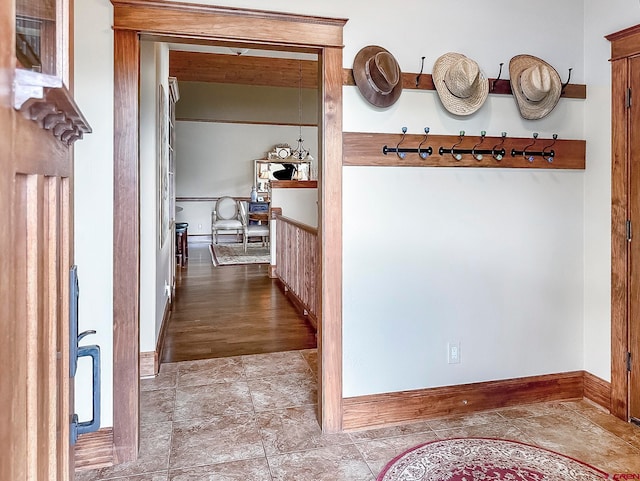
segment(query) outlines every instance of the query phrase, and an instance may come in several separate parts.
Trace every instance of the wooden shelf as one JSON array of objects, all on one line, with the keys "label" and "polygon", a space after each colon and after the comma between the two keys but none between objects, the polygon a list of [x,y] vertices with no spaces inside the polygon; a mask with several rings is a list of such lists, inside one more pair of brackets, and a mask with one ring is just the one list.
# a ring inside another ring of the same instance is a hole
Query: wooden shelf
[{"label": "wooden shelf", "polygon": [[[440,156],[438,152],[440,147],[448,149],[460,140],[458,135],[430,135],[422,148],[432,147],[434,153],[424,160],[416,153],[407,153],[403,159],[395,153],[383,154],[383,146],[395,148],[403,134],[344,132],[343,137],[343,166],[403,166],[505,168],[570,169],[585,169],[586,141],[558,139],[552,148],[555,154],[552,164],[537,155],[532,162],[528,162],[522,155],[512,156],[511,149],[521,150],[533,141],[532,137],[522,138],[506,137],[504,145],[506,154],[501,161],[497,161],[490,155],[484,155],[482,160],[478,161],[469,154],[463,156],[461,160],[456,160],[447,152]],[[424,135],[407,134],[401,148],[416,148],[424,138]],[[463,141],[457,148],[470,149],[481,140],[479,136],[465,136]],[[501,141],[501,137],[486,137],[483,143],[478,149],[491,149]],[[540,138],[528,151],[539,151],[553,141],[547,138]]]},{"label": "wooden shelf", "polygon": [[37,122],[40,127],[49,131],[62,142],[69,145],[82,138],[85,133],[91,133],[92,130],[70,93],[60,78],[22,69],[15,69],[13,100],[13,107],[31,120]]},{"label": "wooden shelf", "polygon": [[313,180],[304,181],[290,180],[272,180],[270,183],[272,189],[281,188],[317,188],[317,181]]},{"label": "wooden shelf", "polygon": [[[410,73],[402,72],[403,89],[422,90],[435,90],[431,74],[421,74],[418,85],[415,84],[419,73]],[[568,84],[561,95],[562,98],[586,99],[586,85],[580,84]],[[495,89],[489,91],[490,94],[512,95],[512,92],[509,79],[500,79],[495,85]],[[350,86],[356,86],[352,69],[343,69],[343,85]],[[490,89],[495,79],[489,78]]]}]

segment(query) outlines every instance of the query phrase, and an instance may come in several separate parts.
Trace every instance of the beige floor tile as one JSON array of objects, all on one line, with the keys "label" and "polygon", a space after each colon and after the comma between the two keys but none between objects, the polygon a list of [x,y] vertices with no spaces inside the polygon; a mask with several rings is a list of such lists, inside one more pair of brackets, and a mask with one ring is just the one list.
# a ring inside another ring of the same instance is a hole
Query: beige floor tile
[{"label": "beige floor tile", "polygon": [[162,389],[171,389],[176,387],[177,371],[162,371],[156,377],[150,378],[141,379],[140,384],[141,391],[150,391]]},{"label": "beige floor tile", "polygon": [[503,439],[521,442],[530,444],[531,440],[527,437],[517,428],[507,421],[496,423],[477,425],[437,431],[438,437],[442,439],[453,438],[471,437],[490,438]]},{"label": "beige floor tile", "polygon": [[198,419],[174,422],[170,463],[170,469],[193,467],[260,457],[265,456],[261,438],[253,415],[241,414],[237,415],[214,416],[207,419]]},{"label": "beige floor tile", "polygon": [[502,422],[504,419],[501,415],[494,411],[486,411],[475,413],[462,415],[458,415],[428,420],[429,425],[434,431],[472,426]]},{"label": "beige floor tile", "polygon": [[564,414],[572,412],[574,409],[569,404],[558,402],[543,402],[545,403],[530,404],[504,408],[503,408],[496,411],[506,419],[512,419],[537,416],[557,414]]},{"label": "beige floor tile", "polygon": [[168,481],[168,475],[166,471],[165,472],[153,473],[149,473],[137,476],[131,476],[112,478],[108,480],[105,479],[99,481],[112,481],[110,480],[117,481]]},{"label": "beige floor tile", "polygon": [[348,432],[350,435],[354,442],[402,436],[420,433],[434,433],[430,426],[428,421],[418,421],[420,422],[405,423],[387,427],[366,429]]},{"label": "beige floor tile", "polygon": [[253,413],[253,405],[248,386],[245,380],[229,383],[219,383],[203,385],[180,387],[176,390],[176,396],[174,420],[183,420],[201,418],[205,419],[215,415],[249,413]]},{"label": "beige floor tile", "polygon": [[266,458],[257,458],[248,460],[238,461],[171,471],[169,475],[168,481],[272,481],[272,479]]},{"label": "beige floor tile", "polygon": [[307,362],[313,375],[317,378],[318,372],[318,366],[317,349],[306,350],[300,351],[303,357]]},{"label": "beige floor tile", "polygon": [[248,380],[249,387],[256,412],[260,411],[307,405],[315,405],[317,397],[317,389],[315,380],[312,379],[308,371],[305,373],[295,373]]},{"label": "beige floor tile", "polygon": [[177,383],[179,387],[187,386],[204,385],[225,382],[231,382],[244,379],[244,372],[242,363],[240,357],[231,357],[227,358],[222,358],[194,361],[179,363]]},{"label": "beige floor tile", "polygon": [[151,391],[142,391],[140,394],[140,412],[142,424],[169,421],[173,420],[176,393],[175,389],[162,389]]},{"label": "beige floor tile", "polygon": [[328,434],[323,434],[318,423],[315,406],[306,406],[261,412],[255,415],[259,426],[267,456],[276,454],[313,449],[328,446],[352,443],[350,436],[346,433]]},{"label": "beige floor tile", "polygon": [[361,452],[366,462],[376,477],[388,463],[397,456],[416,446],[430,442],[438,439],[437,434],[431,431],[427,432],[389,438],[379,439],[368,441],[357,442],[356,445]]},{"label": "beige floor tile", "polygon": [[273,353],[242,356],[242,360],[246,377],[249,379],[261,378],[287,374],[297,373],[308,374],[310,370],[307,362],[303,357],[300,351],[290,351],[286,352]]},{"label": "beige floor tile", "polygon": [[[95,481],[120,477],[135,479],[134,476],[150,473],[164,473],[165,477],[167,472],[172,435],[172,422],[154,423],[141,426],[140,437],[140,451],[138,459],[134,462],[121,464],[89,471],[80,472],[76,474],[76,481]],[[147,477],[141,481],[150,481]]]},{"label": "beige floor tile", "polygon": [[640,469],[640,452],[629,444],[597,425],[575,413],[571,415],[554,415],[515,419],[510,421],[538,446],[558,452],[592,465],[609,473],[626,471]]},{"label": "beige floor tile", "polygon": [[179,367],[181,363],[177,362],[167,363],[164,362],[160,364],[159,373],[177,372]]},{"label": "beige floor tile", "polygon": [[272,456],[268,460],[274,481],[374,481],[374,476],[358,450],[354,445],[350,445],[326,447],[313,450]]}]

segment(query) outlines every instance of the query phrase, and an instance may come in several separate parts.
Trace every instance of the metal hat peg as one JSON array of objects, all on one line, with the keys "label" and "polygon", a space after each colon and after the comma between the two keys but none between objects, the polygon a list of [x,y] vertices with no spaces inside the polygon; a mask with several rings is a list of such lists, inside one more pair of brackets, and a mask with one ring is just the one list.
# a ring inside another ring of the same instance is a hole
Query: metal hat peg
[{"label": "metal hat peg", "polygon": [[404,142],[406,135],[407,131],[407,127],[402,127],[402,137],[396,147],[396,151],[397,155],[400,159],[404,159],[406,157],[406,153],[404,152],[400,152],[399,148],[402,143]]},{"label": "metal hat peg", "polygon": [[418,154],[423,160],[428,158],[427,157],[431,154],[431,150],[430,148],[426,150],[421,150],[422,145],[427,141],[428,136],[430,129],[429,127],[425,127],[424,130],[425,134],[424,138],[418,146],[417,150]]},{"label": "metal hat peg", "polygon": [[452,156],[455,160],[459,161],[463,158],[461,153],[455,153],[454,150],[457,146],[461,144],[465,135],[465,131],[460,131],[459,140],[459,141],[451,147],[450,152]]},{"label": "metal hat peg", "polygon": [[552,136],[552,140],[553,139],[552,143],[546,146],[542,149],[542,156],[548,163],[552,163],[554,159],[555,155],[555,151],[553,150],[547,150],[549,149],[556,143],[558,136],[559,135],[554,133]]},{"label": "metal hat peg", "polygon": [[[492,156],[495,160],[500,161],[503,159],[504,155],[504,147],[503,147],[506,139],[507,133],[508,132],[502,132],[501,135],[501,142],[500,142],[493,146],[492,151]],[[500,148],[501,149],[497,150],[499,146]]]},{"label": "metal hat peg", "polygon": [[533,135],[533,141],[529,144],[523,148],[522,156],[531,164],[534,160],[534,155],[532,154],[527,154],[527,152],[526,152],[528,148],[533,146],[536,142],[538,137],[538,133],[534,132]]},{"label": "metal hat peg", "polygon": [[481,131],[480,141],[476,144],[473,147],[471,153],[474,158],[478,161],[482,161],[483,157],[482,153],[480,153],[476,154],[475,149],[483,143],[486,135],[486,131]]}]

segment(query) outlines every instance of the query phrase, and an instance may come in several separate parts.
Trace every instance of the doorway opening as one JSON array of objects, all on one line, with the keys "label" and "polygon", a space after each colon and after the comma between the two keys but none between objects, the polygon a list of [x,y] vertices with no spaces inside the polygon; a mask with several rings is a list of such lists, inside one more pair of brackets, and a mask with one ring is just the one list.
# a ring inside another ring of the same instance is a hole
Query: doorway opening
[{"label": "doorway opening", "polygon": [[318,54],[321,85],[320,95],[322,108],[320,128],[321,148],[319,154],[321,165],[319,176],[319,256],[318,283],[319,289],[318,370],[318,415],[323,432],[341,431],[342,417],[342,335],[342,262],[341,255],[342,221],[341,194],[342,174],[342,32],[345,20],[167,2],[137,2],[112,0],[114,7],[114,296],[114,451],[116,463],[136,459],[139,440],[139,262],[140,256],[138,131],[140,38],[164,41],[243,44],[249,47],[293,48]]}]

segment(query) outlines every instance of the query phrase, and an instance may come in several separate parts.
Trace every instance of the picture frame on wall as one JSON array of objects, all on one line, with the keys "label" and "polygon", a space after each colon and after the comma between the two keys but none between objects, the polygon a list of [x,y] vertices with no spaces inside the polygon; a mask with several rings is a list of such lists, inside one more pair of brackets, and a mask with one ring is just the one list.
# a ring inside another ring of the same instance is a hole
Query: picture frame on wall
[{"label": "picture frame on wall", "polygon": [[157,225],[159,245],[159,250],[163,246],[167,236],[169,227],[169,167],[168,144],[168,121],[167,98],[163,84],[159,84],[158,91],[157,114],[157,145],[156,150],[158,174],[157,184],[158,220]]}]

